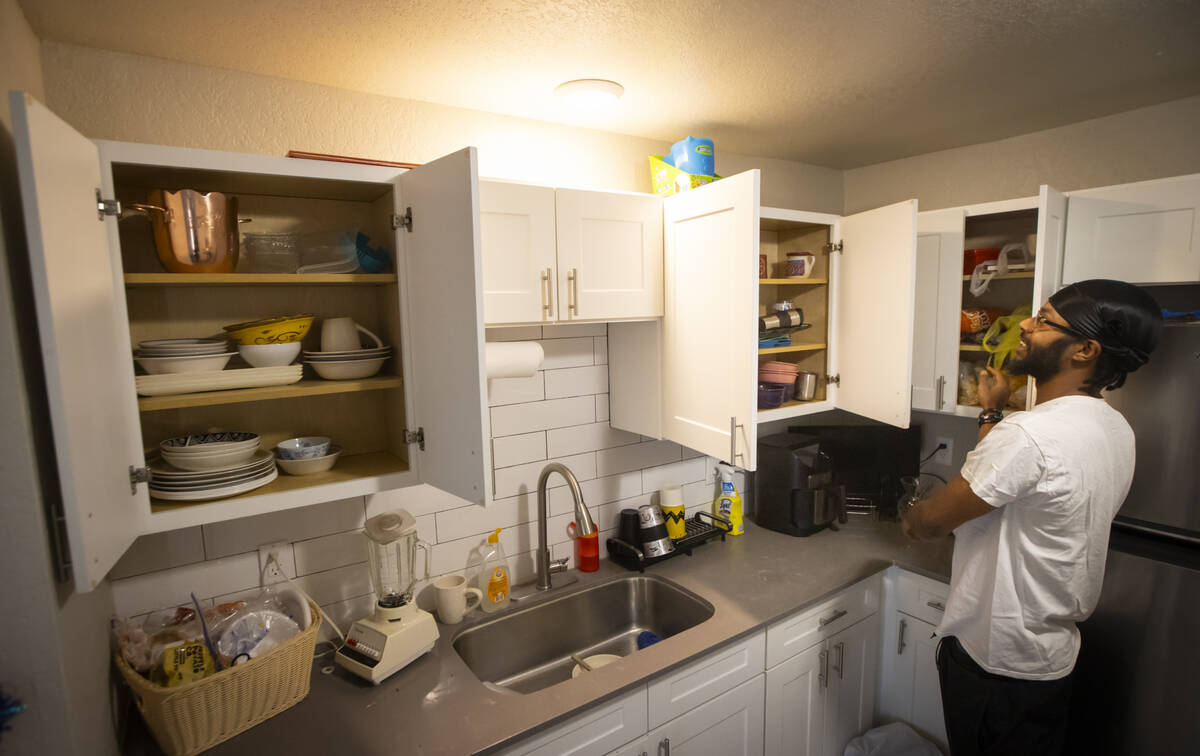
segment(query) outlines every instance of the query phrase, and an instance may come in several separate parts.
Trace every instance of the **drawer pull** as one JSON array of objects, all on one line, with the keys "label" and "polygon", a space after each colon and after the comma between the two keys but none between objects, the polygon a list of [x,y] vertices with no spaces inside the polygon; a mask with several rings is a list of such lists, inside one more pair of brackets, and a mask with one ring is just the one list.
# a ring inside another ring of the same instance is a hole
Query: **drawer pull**
[{"label": "drawer pull", "polygon": [[847,610],[841,609],[835,611],[833,615],[827,618],[819,618],[819,627],[823,627],[836,621],[844,616],[848,613]]},{"label": "drawer pull", "polygon": [[944,612],[946,607],[944,603],[937,601],[931,601],[933,600],[927,602],[927,606],[936,610],[940,612]]},{"label": "drawer pull", "polygon": [[658,756],[670,756],[670,743],[669,738],[663,738],[658,745]]},{"label": "drawer pull", "polygon": [[902,655],[906,644],[904,639],[906,628],[906,622],[904,619],[900,619],[899,624],[898,643],[897,654]]},{"label": "drawer pull", "polygon": [[838,659],[836,669],[839,679],[843,679],[844,669],[844,662],[845,642],[840,642],[835,645],[835,647],[838,651]]}]

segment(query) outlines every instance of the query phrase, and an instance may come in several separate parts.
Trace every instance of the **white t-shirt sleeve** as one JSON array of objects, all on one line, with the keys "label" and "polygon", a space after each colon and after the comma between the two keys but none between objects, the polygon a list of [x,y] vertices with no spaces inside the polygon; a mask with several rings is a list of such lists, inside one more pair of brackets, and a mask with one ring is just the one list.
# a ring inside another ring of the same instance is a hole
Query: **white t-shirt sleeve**
[{"label": "white t-shirt sleeve", "polygon": [[1033,494],[1045,473],[1045,460],[1039,447],[1020,425],[1010,422],[1001,422],[989,433],[966,458],[961,474],[976,495],[993,507],[999,507]]}]

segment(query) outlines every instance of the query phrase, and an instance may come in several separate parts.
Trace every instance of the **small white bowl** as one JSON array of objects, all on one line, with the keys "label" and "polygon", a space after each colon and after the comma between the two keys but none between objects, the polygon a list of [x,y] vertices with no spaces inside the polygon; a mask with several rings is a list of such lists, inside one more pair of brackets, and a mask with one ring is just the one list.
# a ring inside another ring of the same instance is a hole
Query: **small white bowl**
[{"label": "small white bowl", "polygon": [[279,467],[286,473],[292,475],[304,475],[327,471],[332,468],[340,454],[341,448],[333,445],[329,454],[321,457],[306,459],[285,459],[277,456],[276,461]]},{"label": "small white bowl", "polygon": [[322,457],[328,454],[331,444],[330,437],[312,436],[310,437],[300,437],[286,440],[279,443],[275,448],[276,456],[282,459],[295,460],[311,459]]},{"label": "small white bowl", "polygon": [[287,343],[261,344],[242,344],[238,346],[238,350],[244,361],[256,368],[285,366],[291,364],[300,352],[301,342],[296,341]]},{"label": "small white bowl", "polygon": [[256,446],[245,449],[237,449],[200,455],[194,454],[174,454],[164,450],[159,450],[163,460],[173,467],[189,471],[206,471],[234,467],[253,458],[258,450]]},{"label": "small white bowl", "polygon": [[223,354],[186,356],[180,357],[135,357],[136,361],[150,374],[213,372],[222,371],[234,353],[229,352]]},{"label": "small white bowl", "polygon": [[387,358],[345,361],[307,361],[321,378],[332,380],[349,380],[370,377],[379,372]]}]

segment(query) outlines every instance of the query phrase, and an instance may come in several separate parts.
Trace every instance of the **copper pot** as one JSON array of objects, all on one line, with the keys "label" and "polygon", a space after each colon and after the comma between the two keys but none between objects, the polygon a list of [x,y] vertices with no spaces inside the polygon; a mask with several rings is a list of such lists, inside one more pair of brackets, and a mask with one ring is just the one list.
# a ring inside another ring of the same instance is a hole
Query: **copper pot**
[{"label": "copper pot", "polygon": [[150,192],[146,204],[130,203],[123,206],[131,213],[147,216],[152,223],[157,254],[160,262],[167,271],[173,273],[230,273],[235,269],[239,253],[238,224],[251,220],[237,218],[237,197],[217,192],[206,193],[188,189],[174,190],[157,189]]}]

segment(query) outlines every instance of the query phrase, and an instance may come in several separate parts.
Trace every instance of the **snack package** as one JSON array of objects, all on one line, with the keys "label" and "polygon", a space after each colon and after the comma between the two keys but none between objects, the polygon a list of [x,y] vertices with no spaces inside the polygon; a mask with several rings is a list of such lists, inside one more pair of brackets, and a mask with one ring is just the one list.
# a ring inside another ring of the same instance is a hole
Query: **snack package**
[{"label": "snack package", "polygon": [[182,642],[168,646],[163,650],[161,675],[156,682],[167,687],[175,687],[188,684],[213,674],[215,667],[213,660],[206,646],[200,642]]},{"label": "snack package", "polygon": [[968,362],[959,363],[958,390],[958,403],[962,405],[978,405],[978,378],[976,366]]},{"label": "snack package", "polygon": [[996,308],[969,307],[961,309],[960,322],[960,334],[974,334],[987,331],[991,325],[1006,314],[1003,310]]}]

